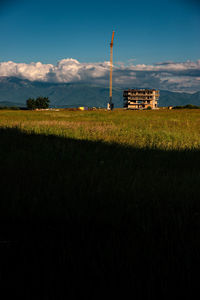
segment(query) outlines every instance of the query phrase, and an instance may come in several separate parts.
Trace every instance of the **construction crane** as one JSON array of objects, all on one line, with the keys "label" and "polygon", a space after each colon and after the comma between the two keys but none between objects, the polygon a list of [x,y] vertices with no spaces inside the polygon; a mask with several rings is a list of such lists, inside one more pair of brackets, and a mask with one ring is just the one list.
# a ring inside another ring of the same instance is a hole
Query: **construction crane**
[{"label": "construction crane", "polygon": [[110,83],[109,98],[109,102],[107,106],[108,111],[109,110],[112,110],[114,107],[114,105],[112,101],[112,76],[113,60],[113,46],[114,34],[115,32],[113,31],[112,35],[112,39],[110,45]]}]

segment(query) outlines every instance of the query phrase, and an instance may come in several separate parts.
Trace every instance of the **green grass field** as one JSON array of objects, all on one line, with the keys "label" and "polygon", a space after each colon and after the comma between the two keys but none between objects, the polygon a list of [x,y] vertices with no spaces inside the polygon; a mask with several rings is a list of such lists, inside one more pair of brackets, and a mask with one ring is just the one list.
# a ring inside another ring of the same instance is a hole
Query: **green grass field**
[{"label": "green grass field", "polygon": [[117,143],[123,146],[131,146],[139,148],[150,148],[166,150],[195,149],[199,149],[200,145],[200,120],[198,110],[170,111],[165,110],[161,111],[124,111],[119,109],[112,112],[103,111],[70,111],[62,110],[58,112],[48,111],[44,112],[32,111],[6,111],[0,112],[0,126],[8,128],[16,127],[23,131],[39,134],[52,135],[63,137],[93,141],[100,141],[108,143]]},{"label": "green grass field", "polygon": [[[124,111],[119,109],[109,112],[104,110],[90,111],[71,111],[67,110],[53,111],[0,111],[0,174],[1,190],[0,213],[3,226],[1,238],[22,242],[9,248],[1,248],[4,254],[7,253],[10,267],[16,280],[15,290],[22,281],[29,285],[34,279],[25,275],[31,270],[35,277],[40,273],[46,275],[45,279],[40,278],[45,286],[44,299],[48,299],[48,286],[55,282],[60,291],[68,287],[68,293],[77,291],[74,285],[82,283],[82,293],[90,293],[95,296],[91,289],[98,283],[103,287],[107,286],[113,294],[122,288],[144,296],[149,299],[159,293],[163,298],[173,290],[178,294],[190,292],[197,286],[196,273],[200,259],[200,112],[193,110]],[[21,261],[21,265],[24,272],[18,276],[14,258],[16,253]],[[102,289],[96,287],[96,293]],[[70,275],[70,280],[65,278]]]}]

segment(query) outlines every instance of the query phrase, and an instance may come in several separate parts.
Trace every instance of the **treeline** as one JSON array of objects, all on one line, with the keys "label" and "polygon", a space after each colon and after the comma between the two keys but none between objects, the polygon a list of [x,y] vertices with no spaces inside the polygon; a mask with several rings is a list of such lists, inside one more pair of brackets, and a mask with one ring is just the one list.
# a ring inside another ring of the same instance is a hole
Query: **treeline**
[{"label": "treeline", "polygon": [[0,104],[0,110],[20,110],[20,107],[14,106],[1,106]]},{"label": "treeline", "polygon": [[29,98],[26,102],[27,108],[31,110],[38,109],[45,109],[49,108],[49,104],[50,102],[48,98],[49,97],[39,97],[35,99],[33,98]]},{"label": "treeline", "polygon": [[189,104],[182,106],[174,106],[173,109],[200,109],[200,106]]}]

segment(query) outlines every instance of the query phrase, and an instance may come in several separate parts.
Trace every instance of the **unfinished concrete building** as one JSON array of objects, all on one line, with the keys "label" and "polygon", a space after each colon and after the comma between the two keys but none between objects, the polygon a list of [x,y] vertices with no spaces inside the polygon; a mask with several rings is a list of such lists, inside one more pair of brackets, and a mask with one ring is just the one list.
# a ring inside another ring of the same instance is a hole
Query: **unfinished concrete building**
[{"label": "unfinished concrete building", "polygon": [[153,89],[128,89],[130,90],[125,90],[123,94],[124,100],[124,108],[130,109],[134,109],[138,110],[143,109],[156,109],[158,104],[159,94],[159,90]]}]

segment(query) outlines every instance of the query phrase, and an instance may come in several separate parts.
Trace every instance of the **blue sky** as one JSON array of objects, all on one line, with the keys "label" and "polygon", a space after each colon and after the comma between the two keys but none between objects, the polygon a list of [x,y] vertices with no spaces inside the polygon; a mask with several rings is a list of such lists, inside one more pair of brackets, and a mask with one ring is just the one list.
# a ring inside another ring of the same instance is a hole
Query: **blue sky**
[{"label": "blue sky", "polygon": [[108,86],[109,76],[109,46],[113,30],[115,30],[114,47],[114,57],[113,86],[147,87],[184,92],[193,92],[200,91],[200,40],[199,36],[200,20],[200,0],[142,0],[138,1],[122,0],[81,1],[45,0],[0,0],[0,26],[1,30],[0,41],[0,76],[12,76],[25,79],[49,82],[83,82]]},{"label": "blue sky", "polygon": [[125,62],[134,59],[136,64],[153,64],[158,62],[171,61],[181,62],[188,60],[194,61],[200,58],[199,52],[200,46],[199,30],[200,26],[200,6],[197,1],[175,0],[150,1],[146,0],[134,1],[125,0],[121,1],[90,1],[34,0],[5,0],[0,2],[0,26],[1,30],[0,61],[11,61],[27,63],[40,61],[44,63],[56,64],[56,62],[64,58],[74,58],[81,62],[100,62],[109,60],[109,44],[113,30],[115,30],[114,51],[114,60]]}]

